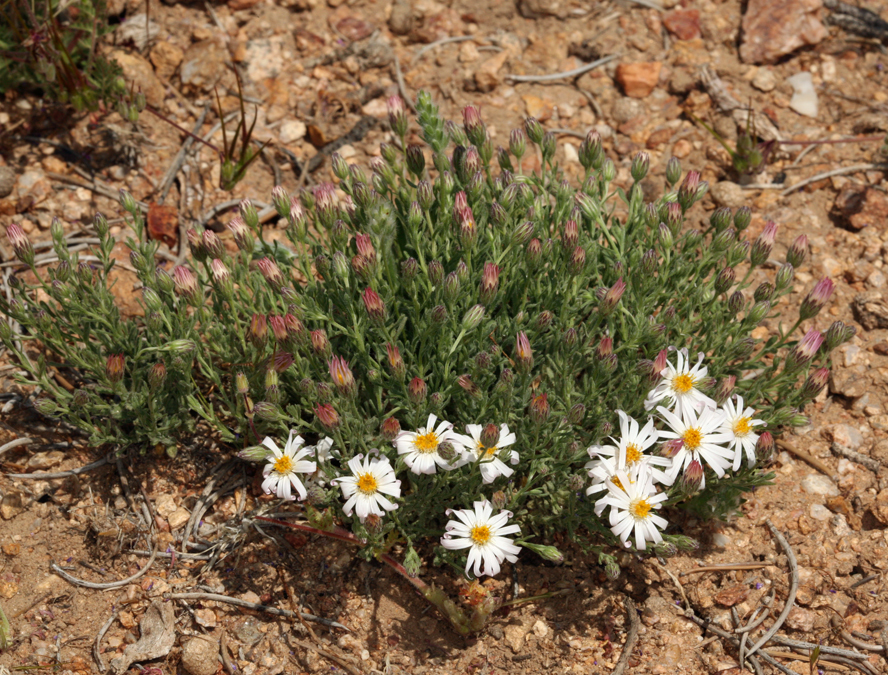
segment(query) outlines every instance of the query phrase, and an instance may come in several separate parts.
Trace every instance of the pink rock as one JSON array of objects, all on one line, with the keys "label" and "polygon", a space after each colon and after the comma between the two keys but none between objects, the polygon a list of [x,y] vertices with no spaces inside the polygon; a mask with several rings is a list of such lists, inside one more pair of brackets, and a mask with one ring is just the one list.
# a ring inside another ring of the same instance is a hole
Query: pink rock
[{"label": "pink rock", "polygon": [[803,46],[817,44],[826,38],[828,34],[819,17],[819,12],[822,6],[822,0],[750,0],[742,21],[743,39],[740,48],[740,55],[743,62],[759,64],[776,62],[781,56],[788,54]]},{"label": "pink rock", "polygon": [[634,98],[645,98],[651,93],[658,82],[662,64],[658,62],[641,62],[637,63],[623,63],[616,67],[616,78],[627,96]]},{"label": "pink rock", "polygon": [[700,15],[699,10],[693,9],[678,9],[667,13],[662,18],[662,23],[667,29],[672,34],[679,40],[691,40],[701,37],[700,20]]}]

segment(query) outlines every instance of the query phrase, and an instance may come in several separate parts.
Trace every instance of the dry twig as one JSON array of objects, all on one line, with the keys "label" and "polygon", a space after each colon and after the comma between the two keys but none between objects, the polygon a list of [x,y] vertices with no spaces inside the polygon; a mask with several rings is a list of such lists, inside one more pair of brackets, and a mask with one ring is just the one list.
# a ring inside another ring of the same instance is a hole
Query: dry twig
[{"label": "dry twig", "polygon": [[[289,618],[296,618],[295,612],[257,603],[250,602],[215,593],[188,592],[186,593],[168,593],[164,595],[164,599],[195,599],[212,600],[272,614]],[[338,622],[306,613],[301,613],[301,617],[306,620],[315,622],[327,626],[341,629],[350,632],[348,628]]]},{"label": "dry twig", "polygon": [[784,439],[778,439],[776,442],[780,448],[801,459],[828,477],[835,481],[835,474],[831,468],[822,461],[805,451],[798,448]]},{"label": "dry twig", "polygon": [[152,565],[157,555],[155,546],[152,555],[143,567],[137,572],[129,577],[114,582],[98,583],[84,581],[72,576],[65,571],[53,561],[50,566],[51,570],[70,583],[83,587],[99,590],[106,590],[123,587],[143,576]]},{"label": "dry twig", "polygon": [[97,635],[93,648],[93,655],[100,672],[104,673],[107,669],[101,656],[101,643],[104,636],[119,612],[115,610],[99,631]]},{"label": "dry twig", "polygon": [[572,70],[546,75],[522,75],[506,74],[504,77],[515,82],[545,82],[578,76],[619,58],[620,54],[613,54],[602,58]]},{"label": "dry twig", "polygon": [[35,479],[46,480],[64,478],[75,475],[81,474],[100,467],[108,463],[108,457],[84,466],[67,471],[49,473],[45,472],[19,474],[13,473],[4,474],[7,478],[28,479]]},{"label": "dry twig", "polygon": [[629,596],[624,594],[624,602],[630,625],[620,658],[611,674],[614,675],[622,675],[626,668],[630,657],[637,641],[640,625],[635,604]]}]

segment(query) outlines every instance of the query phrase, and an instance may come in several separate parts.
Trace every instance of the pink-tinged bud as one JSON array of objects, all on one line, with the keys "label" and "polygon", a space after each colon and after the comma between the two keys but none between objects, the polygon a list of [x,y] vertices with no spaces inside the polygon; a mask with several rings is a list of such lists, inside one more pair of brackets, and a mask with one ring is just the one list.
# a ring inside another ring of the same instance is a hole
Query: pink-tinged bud
[{"label": "pink-tinged bud", "polygon": [[801,392],[802,399],[813,400],[820,394],[828,382],[830,376],[830,372],[828,368],[819,368],[810,373],[802,387]]},{"label": "pink-tinged bud", "polygon": [[658,379],[662,377],[663,371],[667,368],[668,356],[668,350],[661,350],[658,354],[653,363],[652,371],[655,378]]},{"label": "pink-tinged bud", "polygon": [[834,284],[829,278],[825,278],[818,282],[815,286],[808,294],[803,301],[799,311],[800,319],[805,320],[815,317],[830,299],[833,293],[834,288]]},{"label": "pink-tinged bud", "polygon": [[485,127],[478,108],[472,105],[468,105],[463,110],[464,127],[468,138],[475,146],[482,146],[486,138]]},{"label": "pink-tinged bud", "polygon": [[208,257],[212,259],[216,258],[221,259],[225,257],[225,251],[224,246],[216,234],[211,230],[204,230],[202,237],[202,243]]},{"label": "pink-tinged bud", "polygon": [[480,287],[480,300],[481,304],[487,305],[491,303],[496,295],[498,288],[500,268],[492,263],[489,262],[484,265]]},{"label": "pink-tinged bud", "polygon": [[465,374],[457,377],[457,382],[462,389],[471,397],[476,399],[481,397],[481,390],[472,380],[469,375]]},{"label": "pink-tinged bud", "polygon": [[766,262],[770,254],[773,247],[778,229],[776,223],[768,221],[763,230],[752,246],[750,256],[750,261],[753,266],[760,266]]},{"label": "pink-tinged bud", "polygon": [[734,391],[736,382],[736,376],[730,375],[720,381],[716,390],[714,398],[720,405],[725,403],[732,395]]},{"label": "pink-tinged bud", "polygon": [[380,325],[384,322],[386,314],[384,303],[378,294],[371,288],[366,288],[362,295],[362,298],[368,315],[373,323]]},{"label": "pink-tinged bud", "polygon": [[312,348],[317,355],[323,358],[329,358],[332,348],[327,337],[326,331],[323,329],[319,329],[310,332]]},{"label": "pink-tinged bud", "polygon": [[233,236],[235,243],[240,251],[244,251],[251,254],[255,245],[252,233],[241,216],[236,216],[227,225]]},{"label": "pink-tinged bud", "polygon": [[756,445],[756,457],[759,462],[767,461],[773,455],[775,443],[772,434],[766,430],[760,435]]},{"label": "pink-tinged bud", "polygon": [[529,372],[534,363],[534,359],[532,349],[526,333],[522,331],[517,334],[515,360],[519,371],[523,373]]},{"label": "pink-tinged bud", "polygon": [[807,256],[808,246],[808,237],[804,234],[797,237],[787,252],[786,257],[787,262],[791,264],[797,270],[805,260]]},{"label": "pink-tinged bud", "polygon": [[667,458],[674,458],[684,446],[684,441],[680,438],[670,440],[662,444],[660,450],[660,455]]},{"label": "pink-tinged bud", "polygon": [[475,220],[471,209],[467,208],[459,212],[459,239],[464,249],[470,249],[475,242],[477,235],[477,230]]},{"label": "pink-tinged bud", "polygon": [[370,236],[365,234],[358,234],[355,239],[358,255],[362,256],[371,264],[376,261],[376,253]]},{"label": "pink-tinged bud", "polygon": [[480,439],[484,448],[490,448],[495,447],[499,440],[500,433],[500,429],[496,424],[489,423],[483,428]]},{"label": "pink-tinged bud", "polygon": [[297,345],[303,345],[307,342],[308,334],[304,325],[297,317],[290,313],[289,313],[284,316],[284,320],[287,330],[288,339]]},{"label": "pink-tinged bud", "polygon": [[238,371],[235,376],[235,382],[236,388],[238,395],[244,396],[248,394],[250,390],[249,383],[248,379],[246,375],[243,371]]},{"label": "pink-tinged bud", "polygon": [[809,330],[803,337],[796,346],[792,349],[787,357],[786,368],[792,370],[804,367],[811,361],[824,342],[824,335],[820,332],[816,330]]},{"label": "pink-tinged bud", "polygon": [[334,385],[340,394],[351,397],[356,393],[357,387],[353,374],[347,362],[341,357],[333,356],[328,363],[330,375]]},{"label": "pink-tinged bud", "polygon": [[454,211],[455,220],[459,221],[459,214],[469,208],[466,192],[460,191],[454,195]]},{"label": "pink-tinged bud", "polygon": [[[371,265],[367,259],[360,255],[354,255],[351,260],[351,265],[356,276],[364,281],[370,281],[373,272]],[[339,253],[337,251],[337,256],[334,256],[334,263]],[[344,274],[342,278],[346,278]]]},{"label": "pink-tinged bud", "polygon": [[417,406],[421,404],[426,400],[427,392],[427,385],[420,377],[414,377],[410,382],[408,386],[408,397],[413,404]]},{"label": "pink-tinged bud", "polygon": [[248,336],[249,339],[256,349],[261,349],[266,343],[268,333],[267,328],[267,321],[265,315],[259,314],[253,314],[250,325]]},{"label": "pink-tinged bud", "polygon": [[284,317],[277,315],[268,315],[268,323],[272,330],[275,340],[279,343],[286,342],[289,336]]},{"label": "pink-tinged bud", "polygon": [[284,285],[285,281],[283,274],[275,261],[267,257],[259,260],[256,264],[265,280],[274,290],[280,292]]},{"label": "pink-tinged bud", "polygon": [[695,459],[685,468],[684,473],[679,483],[679,488],[682,494],[687,495],[695,494],[699,489],[703,479],[703,467],[700,461]]},{"label": "pink-tinged bud", "polygon": [[331,405],[327,403],[328,404],[316,405],[314,409],[317,419],[326,430],[331,431],[337,429],[340,425],[340,418],[338,413]]},{"label": "pink-tinged bud", "polygon": [[507,506],[508,502],[507,497],[503,491],[497,490],[491,497],[491,502],[495,510],[499,511],[503,509]]},{"label": "pink-tinged bud", "polygon": [[15,255],[19,261],[29,266],[33,265],[34,259],[34,249],[27,235],[20,225],[12,223],[7,228],[7,237],[13,249]]},{"label": "pink-tinged bud", "polygon": [[230,280],[230,272],[224,263],[221,259],[213,259],[210,264],[211,273],[215,282],[220,285],[224,284]]},{"label": "pink-tinged bud", "polygon": [[273,370],[278,373],[283,373],[293,365],[294,361],[294,357],[286,351],[276,351],[273,356]]},{"label": "pink-tinged bud", "polygon": [[207,253],[203,245],[202,239],[199,233],[193,228],[189,228],[186,232],[186,236],[188,240],[191,253],[194,259],[199,262],[203,262],[207,257]]},{"label": "pink-tinged bud", "polygon": [[550,407],[547,398],[547,394],[543,393],[533,397],[530,404],[529,409],[530,416],[533,422],[537,424],[541,424],[546,421],[550,413]]},{"label": "pink-tinged bud", "polygon": [[573,251],[576,246],[577,246],[579,238],[579,230],[577,221],[573,220],[567,220],[563,226],[563,231],[561,239],[565,251]]},{"label": "pink-tinged bud", "polygon": [[166,378],[167,371],[164,363],[161,362],[154,364],[148,374],[148,382],[151,389],[156,390],[162,386]]},{"label": "pink-tinged bud", "polygon": [[467,311],[464,316],[462,322],[462,326],[464,330],[469,331],[473,330],[478,327],[484,318],[486,312],[484,306],[479,304],[476,304]]},{"label": "pink-tinged bud", "polygon": [[386,441],[393,442],[401,432],[401,427],[399,421],[393,417],[389,417],[382,422],[381,429],[381,435]]},{"label": "pink-tinged bud", "polygon": [[403,100],[398,96],[394,95],[387,98],[387,107],[389,122],[392,129],[396,135],[402,138],[406,136],[408,129],[408,122],[405,108]]},{"label": "pink-tinged bud", "polygon": [[401,356],[399,348],[391,343],[387,343],[386,348],[388,361],[391,372],[394,377],[399,380],[403,380],[406,371],[406,367]]},{"label": "pink-tinged bud", "polygon": [[586,252],[582,246],[576,246],[574,249],[568,262],[568,271],[573,275],[579,275],[584,270],[586,262]]},{"label": "pink-tinged bud", "polygon": [[544,330],[550,326],[554,320],[554,315],[551,311],[547,310],[541,311],[536,320],[536,326],[538,330]]},{"label": "pink-tinged bud", "polygon": [[596,350],[597,357],[602,360],[610,356],[613,352],[613,339],[609,336],[604,336],[601,340]]},{"label": "pink-tinged bud", "polygon": [[200,305],[202,301],[202,296],[196,278],[190,269],[182,266],[176,266],[173,271],[173,278],[177,293],[186,299],[189,304],[196,307]]},{"label": "pink-tinged bud", "polygon": [[621,277],[610,289],[608,289],[601,303],[600,310],[603,314],[609,314],[616,307],[624,293],[626,285]]},{"label": "pink-tinged bud", "polygon": [[536,269],[540,264],[542,256],[542,242],[537,238],[533,238],[528,244],[525,253],[525,259],[526,263],[531,270]]},{"label": "pink-tinged bud", "polygon": [[122,354],[115,354],[108,357],[106,361],[106,376],[111,384],[117,384],[122,380],[125,372],[125,356]]},{"label": "pink-tinged bud", "polygon": [[689,171],[681,185],[678,192],[678,202],[683,212],[691,207],[696,200],[697,191],[700,184],[701,174],[696,171]]}]

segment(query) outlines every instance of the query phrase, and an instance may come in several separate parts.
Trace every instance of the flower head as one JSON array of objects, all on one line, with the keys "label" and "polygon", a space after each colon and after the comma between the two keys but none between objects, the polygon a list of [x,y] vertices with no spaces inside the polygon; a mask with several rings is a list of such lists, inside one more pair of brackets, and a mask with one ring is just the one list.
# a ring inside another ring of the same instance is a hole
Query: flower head
[{"label": "flower head", "polygon": [[[661,439],[682,441],[682,445],[672,456],[672,465],[664,471],[669,483],[673,483],[681,470],[688,467],[694,460],[701,460],[710,466],[720,479],[724,475],[734,456],[734,451],[725,446],[733,441],[733,434],[723,430],[724,414],[722,410],[707,407],[699,414],[692,408],[687,408],[685,417],[680,417],[660,405],[657,409],[671,430],[658,432]],[[701,482],[700,488],[705,490],[705,477]]]},{"label": "flower head", "polygon": [[585,465],[593,484],[588,488],[586,494],[590,495],[606,489],[606,481],[619,470],[628,471],[632,469],[638,464],[645,464],[651,467],[651,476],[660,482],[665,482],[665,477],[662,471],[653,467],[657,466],[666,467],[671,465],[671,460],[667,458],[644,454],[646,450],[654,445],[659,437],[654,425],[654,421],[651,417],[643,428],[639,423],[621,410],[616,410],[620,420],[620,439],[610,438],[616,445],[593,445],[587,451],[592,460]]},{"label": "flower head", "polygon": [[649,467],[639,463],[634,470],[628,473],[622,470],[618,470],[615,477],[607,483],[608,495],[601,500],[607,506],[611,507],[609,517],[612,532],[619,537],[626,547],[630,546],[629,538],[634,534],[634,542],[637,550],[642,551],[646,549],[647,542],[657,543],[663,540],[659,531],[667,526],[667,521],[653,512],[662,507],[662,503],[667,497],[666,493],[656,493]]},{"label": "flower head", "polygon": [[731,442],[734,454],[732,470],[737,471],[740,466],[744,452],[747,456],[748,466],[752,467],[756,464],[755,449],[759,436],[754,431],[754,427],[766,425],[763,420],[753,419],[755,411],[752,407],[744,407],[743,397],[737,396],[736,404],[729,398],[724,404],[722,409],[724,413],[724,421],[720,430],[731,434],[733,438]]},{"label": "flower head", "polygon": [[331,482],[339,486],[346,501],[342,508],[346,515],[351,515],[353,508],[362,522],[371,514],[381,517],[387,512],[397,508],[397,504],[392,503],[385,495],[397,498],[400,497],[400,481],[395,479],[395,474],[387,457],[364,458],[364,454],[358,454],[347,462],[352,475],[336,478]]},{"label": "flower head", "polygon": [[675,413],[680,417],[684,417],[692,410],[699,413],[705,407],[717,408],[716,402],[697,389],[697,385],[705,380],[708,372],[706,367],[702,366],[704,355],[700,353],[696,364],[692,366],[688,357],[687,349],[677,350],[677,361],[675,367],[667,360],[665,369],[660,373],[663,379],[649,394],[645,402],[645,410],[651,410],[660,402],[665,400],[670,402],[674,407]]},{"label": "flower head", "polygon": [[437,416],[430,413],[426,426],[419,428],[416,432],[402,431],[394,441],[398,454],[403,456],[408,467],[416,474],[436,474],[436,466],[446,470],[454,468],[439,455],[440,445],[447,441],[460,448],[464,447],[460,435],[456,434],[451,423],[442,420],[436,427]]},{"label": "flower head", "polygon": [[495,517],[490,501],[474,501],[474,509],[448,510],[447,515],[456,516],[457,520],[449,520],[445,527],[446,532],[441,540],[441,545],[448,550],[457,550],[470,548],[466,566],[466,574],[472,573],[477,577],[483,575],[493,576],[499,573],[503,561],[516,562],[520,548],[504,535],[521,533],[518,525],[506,525],[513,513],[501,510]]},{"label": "flower head", "polygon": [[[473,458],[478,462],[484,484],[492,483],[499,476],[509,477],[515,472],[500,459],[501,450],[516,443],[516,435],[510,431],[507,425],[503,424],[498,428],[494,425],[485,426],[470,424],[465,427],[469,434],[459,436],[460,442],[469,451],[459,465],[465,464]],[[513,450],[509,450],[508,455],[509,462],[514,465],[519,462],[519,453]],[[493,435],[487,432],[494,431]]]},{"label": "flower head", "polygon": [[268,494],[275,493],[279,498],[287,500],[296,500],[292,493],[292,488],[296,489],[301,501],[307,497],[307,490],[297,474],[307,474],[314,473],[317,469],[316,462],[303,460],[312,455],[314,447],[302,447],[305,441],[292,430],[284,449],[280,450],[276,444],[270,437],[266,437],[262,443],[270,451],[267,457],[269,461],[262,472],[265,477],[261,488]]},{"label": "flower head", "polygon": [[815,286],[804,299],[800,308],[799,313],[801,319],[806,320],[815,317],[829,300],[833,293],[835,285],[830,278],[825,278],[818,282]]}]

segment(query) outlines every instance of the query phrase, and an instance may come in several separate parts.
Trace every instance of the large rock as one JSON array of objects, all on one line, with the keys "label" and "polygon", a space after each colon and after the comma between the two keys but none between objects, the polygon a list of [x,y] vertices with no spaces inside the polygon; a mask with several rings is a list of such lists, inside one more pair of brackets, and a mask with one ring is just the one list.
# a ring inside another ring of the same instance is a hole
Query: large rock
[{"label": "large rock", "polygon": [[760,64],[776,62],[780,57],[791,53],[800,47],[819,43],[827,37],[828,33],[818,16],[822,5],[822,0],[750,0],[742,22],[743,36],[739,54],[744,62]]},{"label": "large rock", "polygon": [[855,317],[866,330],[872,330],[880,328],[888,328],[888,306],[885,302],[883,293],[878,290],[866,291],[855,296],[852,302],[852,310]]}]

